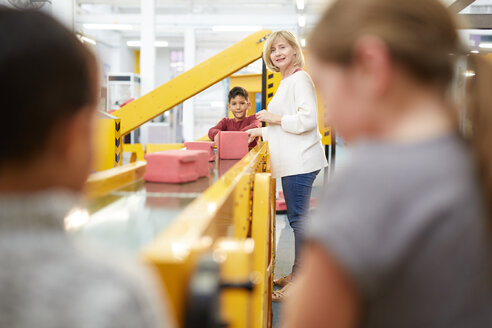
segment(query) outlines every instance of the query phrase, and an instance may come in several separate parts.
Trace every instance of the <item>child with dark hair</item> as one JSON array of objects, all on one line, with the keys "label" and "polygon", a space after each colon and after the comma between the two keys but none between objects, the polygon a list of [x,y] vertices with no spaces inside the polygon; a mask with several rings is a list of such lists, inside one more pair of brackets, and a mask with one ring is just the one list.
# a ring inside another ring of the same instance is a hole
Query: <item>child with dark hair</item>
[{"label": "child with dark hair", "polygon": [[[224,118],[215,126],[210,129],[208,133],[209,138],[217,143],[216,139],[220,131],[246,131],[253,128],[260,128],[262,123],[257,120],[255,115],[247,116],[247,113],[251,106],[248,93],[244,88],[237,86],[230,90],[228,97],[228,108],[235,118]],[[257,145],[257,137],[248,145],[251,148]]]},{"label": "child with dark hair", "polygon": [[95,57],[75,36],[52,18],[40,12],[0,8],[0,94],[3,104],[1,108],[4,124],[0,132],[0,138],[3,142],[0,159],[0,327],[166,327],[162,304],[150,275],[137,264],[90,251],[83,245],[75,245],[64,232],[64,218],[77,203],[91,168],[92,136],[93,121],[98,101],[98,71]]}]

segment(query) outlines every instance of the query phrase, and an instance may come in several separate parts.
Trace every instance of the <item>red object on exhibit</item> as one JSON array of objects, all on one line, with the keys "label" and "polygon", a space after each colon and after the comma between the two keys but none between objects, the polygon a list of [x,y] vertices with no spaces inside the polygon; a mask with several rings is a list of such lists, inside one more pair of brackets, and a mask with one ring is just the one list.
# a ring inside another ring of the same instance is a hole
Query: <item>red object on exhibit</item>
[{"label": "red object on exhibit", "polygon": [[244,157],[249,151],[248,146],[248,135],[246,132],[238,131],[220,131],[218,139],[218,155],[219,159],[240,159]]},{"label": "red object on exhibit", "polygon": [[208,151],[209,155],[209,161],[214,161],[215,159],[214,149],[215,145],[213,141],[197,141],[193,142],[185,142],[184,145],[186,149],[191,150],[203,150]]},{"label": "red object on exhibit", "polygon": [[199,178],[198,168],[197,166],[199,162],[199,155],[196,153],[179,150],[169,150],[167,151],[157,152],[146,154],[145,158],[147,162],[147,166],[144,178],[146,181],[172,183],[181,183],[194,181]]}]

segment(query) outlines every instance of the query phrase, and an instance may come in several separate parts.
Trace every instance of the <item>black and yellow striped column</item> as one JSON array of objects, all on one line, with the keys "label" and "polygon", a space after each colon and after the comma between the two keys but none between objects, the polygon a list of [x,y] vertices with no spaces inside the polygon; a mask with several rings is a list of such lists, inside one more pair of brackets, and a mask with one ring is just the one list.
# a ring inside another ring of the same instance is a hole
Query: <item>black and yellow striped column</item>
[{"label": "black and yellow striped column", "polygon": [[115,161],[114,166],[118,166],[121,165],[122,161],[122,155],[121,157],[122,152],[121,137],[120,131],[121,125],[120,119],[119,118],[114,120],[115,126],[114,138],[115,142],[115,152],[114,159]]}]

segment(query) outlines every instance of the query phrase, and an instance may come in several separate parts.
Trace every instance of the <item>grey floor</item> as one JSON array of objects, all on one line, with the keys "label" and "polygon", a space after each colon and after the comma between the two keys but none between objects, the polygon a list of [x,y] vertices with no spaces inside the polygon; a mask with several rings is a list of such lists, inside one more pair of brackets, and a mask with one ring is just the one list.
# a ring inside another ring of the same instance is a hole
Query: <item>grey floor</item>
[{"label": "grey floor", "polygon": [[[288,223],[286,215],[277,214],[276,217],[276,257],[274,271],[274,279],[282,277],[290,273],[294,258],[294,238],[292,230]],[[281,303],[272,303],[273,317],[273,327],[275,328],[279,327],[281,311]]]}]

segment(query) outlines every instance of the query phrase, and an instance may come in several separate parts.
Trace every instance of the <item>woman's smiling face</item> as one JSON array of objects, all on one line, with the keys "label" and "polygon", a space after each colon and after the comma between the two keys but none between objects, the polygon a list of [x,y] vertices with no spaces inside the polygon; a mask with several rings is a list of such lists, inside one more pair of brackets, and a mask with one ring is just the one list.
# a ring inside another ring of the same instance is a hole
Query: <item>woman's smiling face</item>
[{"label": "woman's smiling face", "polygon": [[273,64],[277,67],[282,71],[286,68],[290,66],[294,63],[296,54],[294,48],[282,37],[277,37],[272,44],[271,49],[270,58]]}]

